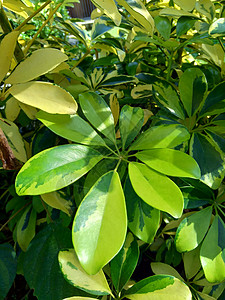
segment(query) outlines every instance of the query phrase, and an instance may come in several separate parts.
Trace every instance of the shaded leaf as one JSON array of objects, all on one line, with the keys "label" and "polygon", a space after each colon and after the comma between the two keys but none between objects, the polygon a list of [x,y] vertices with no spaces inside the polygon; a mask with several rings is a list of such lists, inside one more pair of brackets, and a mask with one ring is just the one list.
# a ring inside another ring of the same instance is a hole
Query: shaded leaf
[{"label": "shaded leaf", "polygon": [[168,275],[173,276],[177,278],[182,281],[184,281],[184,280],[180,275],[174,268],[167,264],[159,262],[152,262],[151,265],[152,271],[157,275]]},{"label": "shaded leaf", "polygon": [[52,207],[60,210],[64,212],[69,216],[71,216],[73,211],[72,210],[73,203],[71,201],[67,200],[63,197],[63,193],[57,192],[50,192],[52,193],[42,194],[41,197],[48,205]]},{"label": "shaded leaf", "polygon": [[191,251],[187,252],[184,253],[183,258],[185,274],[187,279],[190,279],[194,277],[200,269],[201,268],[200,255],[200,248],[198,247]]}]

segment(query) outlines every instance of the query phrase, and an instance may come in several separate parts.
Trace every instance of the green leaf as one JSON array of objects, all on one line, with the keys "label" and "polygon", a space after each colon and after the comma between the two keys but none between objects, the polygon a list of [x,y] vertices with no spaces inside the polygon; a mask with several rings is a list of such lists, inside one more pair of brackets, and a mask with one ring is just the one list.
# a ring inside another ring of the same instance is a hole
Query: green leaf
[{"label": "green leaf", "polygon": [[222,219],[217,215],[216,215],[210,228],[209,231],[204,240],[200,252],[200,256],[201,262],[204,272],[206,279],[210,282],[222,282],[225,278],[225,225]]},{"label": "green leaf", "polygon": [[112,29],[113,27],[107,24],[106,20],[103,20],[99,18],[97,20],[96,18],[92,26],[91,35],[91,39],[93,40],[98,37],[99,37],[106,32]]},{"label": "green leaf", "polygon": [[45,113],[47,112],[40,111],[36,116],[41,122],[56,134],[74,142],[88,145],[92,145],[105,146],[105,142],[89,124],[76,114],[74,115],[56,115]]},{"label": "green leaf", "polygon": [[164,8],[160,11],[160,15],[165,16],[171,16],[176,17],[187,16],[196,18],[196,15],[186,11],[182,9],[179,10],[171,7],[166,7],[168,8]]},{"label": "green leaf", "polygon": [[123,149],[126,149],[134,139],[140,131],[144,121],[144,113],[142,109],[137,107],[131,107],[127,105],[124,105],[122,109],[120,115],[120,132],[122,141],[122,145]]},{"label": "green leaf", "polygon": [[170,83],[164,80],[163,82],[162,80],[153,84],[153,87],[154,95],[157,101],[165,107],[171,113],[181,119],[185,119],[185,114],[184,110],[182,106],[176,90],[175,89]]},{"label": "green leaf", "polygon": [[52,192],[50,193],[42,194],[41,197],[43,201],[53,208],[60,210],[67,214],[69,216],[71,216],[73,212],[72,208],[73,206],[73,205],[72,201],[64,199],[66,198],[64,193],[62,192]]},{"label": "green leaf", "polygon": [[156,16],[154,20],[155,21],[155,25],[157,29],[164,39],[167,40],[170,38],[171,28],[171,24],[170,20],[166,17],[158,16]]},{"label": "green leaf", "polygon": [[27,82],[40,76],[52,70],[57,66],[64,61],[68,59],[68,56],[64,54],[64,53],[57,49],[49,48],[43,48],[33,52],[30,56],[20,63],[16,69],[13,72],[7,79],[5,82],[10,84],[23,83]]},{"label": "green leaf", "polygon": [[176,124],[168,124],[170,125],[165,124],[167,125],[163,125],[155,126],[150,128],[140,135],[138,139],[133,143],[129,149],[130,151],[133,150],[147,150],[153,148],[173,148],[179,145],[190,138],[190,135],[186,127]]},{"label": "green leaf", "polygon": [[122,248],[118,254],[114,257],[110,264],[111,276],[113,283],[114,286],[117,292],[120,292],[124,286],[128,281],[133,273],[134,270],[137,264],[139,256],[139,249],[138,244],[136,240],[133,235],[129,232],[127,236],[124,244]]},{"label": "green leaf", "polygon": [[135,156],[140,160],[153,169],[161,173],[165,174],[169,176],[186,177],[200,179],[201,173],[198,165],[194,159],[190,156],[182,152],[177,150],[170,149],[164,148],[166,149],[154,149],[138,152]]},{"label": "green leaf", "polygon": [[21,249],[25,252],[27,249],[31,241],[34,237],[35,236],[36,222],[36,213],[31,204],[30,206],[28,206],[19,220],[18,224],[17,225],[17,241]]},{"label": "green leaf", "polygon": [[172,276],[164,275],[155,275],[144,279],[135,284],[129,289],[125,292],[126,298],[133,300],[145,300],[149,299],[154,300],[159,300],[157,299],[164,300],[164,299],[171,300],[175,299],[178,300],[192,300],[192,295],[189,289],[183,282],[176,278]]},{"label": "green leaf", "polygon": [[[71,237],[71,230],[65,228],[58,224],[51,223],[38,233],[32,241],[26,253],[25,254],[23,266],[24,274],[26,280],[30,288],[34,290],[34,295],[40,300],[62,300],[63,298],[73,296],[74,294],[78,295],[84,295],[84,292],[80,291],[73,287],[64,279],[59,267],[58,256],[59,251],[65,248],[69,248],[72,246]],[[54,288],[52,287],[54,282]]]},{"label": "green leaf", "polygon": [[113,116],[109,107],[106,103],[102,97],[93,92],[85,92],[87,93],[80,94],[79,97],[79,102],[85,116],[91,123],[94,127],[108,138],[114,143],[116,143],[116,140],[114,126],[114,121]]},{"label": "green leaf", "polygon": [[225,127],[219,126],[209,126],[211,127],[207,127],[206,130],[205,130],[210,139],[212,139],[214,142],[220,149],[224,154],[225,152]]},{"label": "green leaf", "polygon": [[62,188],[72,183],[77,180],[85,174],[99,162],[102,158],[100,153],[86,146],[80,145],[72,145],[62,145],[45,150],[32,157],[21,169],[17,176],[15,184],[17,193],[20,195],[38,195],[54,191]]},{"label": "green leaf", "polygon": [[73,248],[68,250],[60,251],[58,257],[61,270],[66,280],[72,285],[91,294],[98,295],[105,295],[112,294],[104,274],[101,269],[97,274],[93,275],[89,275],[82,269],[75,252]]},{"label": "green leaf", "polygon": [[124,7],[137,22],[139,25],[140,26],[141,25],[143,29],[149,33],[151,35],[153,34],[154,28],[154,21],[149,12],[145,6],[142,2],[143,1],[138,0],[132,1],[134,0],[118,0],[118,4]]},{"label": "green leaf", "polygon": [[113,76],[109,78],[107,77],[106,76],[106,80],[102,81],[101,84],[98,85],[101,87],[105,87],[119,85],[130,83],[137,83],[137,79],[135,77],[126,75],[116,75],[118,76]]},{"label": "green leaf", "polygon": [[212,207],[210,206],[206,208],[192,214],[184,219],[180,224],[176,232],[175,241],[176,247],[179,252],[183,252],[190,251],[196,248],[202,241],[209,227],[212,213]]},{"label": "green leaf", "polygon": [[190,153],[192,157],[196,160],[201,170],[202,175],[201,180],[206,184],[213,189],[217,189],[220,185],[223,179],[225,172],[225,165],[224,160],[221,153],[217,150],[216,146],[211,139],[203,135],[195,132],[192,136],[190,143]]},{"label": "green leaf", "polygon": [[17,265],[16,253],[10,244],[1,244],[0,247],[0,300],[4,300],[10,289],[16,275]]},{"label": "green leaf", "polygon": [[125,202],[124,196],[118,173],[111,171],[102,176],[95,184],[84,198],[79,207],[74,220],[72,232],[73,243],[80,262],[85,271],[89,274],[95,274],[117,254],[123,245],[125,239],[127,227],[127,220]]},{"label": "green leaf", "polygon": [[[145,165],[140,163],[133,162],[129,164],[129,176],[133,187],[138,196],[144,200],[148,204],[160,210],[167,212],[173,216],[173,217],[178,218],[181,216],[183,209],[183,197],[181,192],[174,182],[167,177],[153,170]],[[151,197],[148,196],[151,195]]]},{"label": "green leaf", "polygon": [[159,226],[160,218],[160,211],[156,209],[149,205],[140,198],[135,192],[128,177],[125,184],[125,196],[127,208],[128,222],[128,226],[131,231],[140,239],[150,245],[153,241]]},{"label": "green leaf", "polygon": [[183,16],[181,16],[178,20],[177,22],[176,29],[177,36],[179,37],[186,33],[187,33],[187,31],[193,27],[196,21],[196,19],[194,18]]},{"label": "green leaf", "polygon": [[209,93],[207,97],[200,113],[200,117],[215,115],[215,114],[219,114],[225,112],[225,97],[224,95],[225,83],[224,81],[219,84]]},{"label": "green leaf", "polygon": [[225,18],[220,18],[218,19],[210,25],[208,33],[214,37],[225,36]]},{"label": "green leaf", "polygon": [[180,79],[179,84],[179,88],[181,96],[181,100],[187,112],[189,117],[190,117],[196,113],[203,104],[208,89],[207,82],[206,78],[204,74],[200,69],[196,68],[188,68],[183,74]]},{"label": "green leaf", "polygon": [[11,61],[12,60],[17,41],[17,39],[19,35],[19,31],[13,31],[9,33],[2,39],[0,46],[0,84],[9,70],[10,69]]},{"label": "green leaf", "polygon": [[213,19],[215,16],[215,7],[213,3],[209,0],[200,0],[196,2],[196,4],[195,9],[199,12],[205,16],[210,20],[214,20]]},{"label": "green leaf", "polygon": [[151,262],[151,267],[154,274],[159,275],[168,275],[173,276],[177,278],[182,281],[184,281],[184,280],[180,275],[174,268],[167,264],[159,262],[153,262],[152,264]]},{"label": "green leaf", "polygon": [[50,113],[65,114],[75,114],[77,110],[77,104],[73,97],[70,94],[60,87],[47,82],[41,82],[35,81],[26,83],[18,84],[11,87],[8,92],[12,94],[17,100],[23,103],[40,109]]},{"label": "green leaf", "polygon": [[191,279],[192,278],[197,274],[201,267],[200,256],[200,247],[198,247],[192,250],[193,251],[186,252],[183,254],[183,258],[185,274],[187,279]]}]

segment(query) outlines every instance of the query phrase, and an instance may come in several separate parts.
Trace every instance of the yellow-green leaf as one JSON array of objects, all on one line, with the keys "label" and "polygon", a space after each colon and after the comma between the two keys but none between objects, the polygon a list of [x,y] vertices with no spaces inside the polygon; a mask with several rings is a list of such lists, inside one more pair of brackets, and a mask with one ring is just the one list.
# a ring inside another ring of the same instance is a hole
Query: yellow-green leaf
[{"label": "yellow-green leaf", "polygon": [[0,46],[0,82],[2,81],[9,70],[13,56],[17,40],[17,39],[19,35],[19,31],[13,31],[9,33],[2,39]]},{"label": "yellow-green leaf", "polygon": [[114,21],[114,23],[118,26],[120,25],[122,17],[119,12],[115,3],[114,0],[92,0],[92,1],[96,7],[104,11],[105,14]]},{"label": "yellow-green leaf", "polygon": [[181,281],[185,281],[184,280],[181,276],[177,271],[176,269],[175,269],[171,266],[165,263],[157,262],[153,262],[152,264],[151,262],[151,267],[154,274],[159,275],[170,275],[175,277],[181,280]]},{"label": "yellow-green leaf", "polygon": [[174,0],[174,3],[178,5],[183,9],[186,11],[192,11],[194,9],[196,0]]},{"label": "yellow-green leaf", "polygon": [[60,210],[64,212],[68,215],[71,216],[72,212],[72,202],[63,198],[63,194],[58,192],[49,192],[51,193],[42,194],[41,197],[48,205],[52,207]]},{"label": "yellow-green leaf", "polygon": [[6,103],[5,111],[6,117],[8,120],[13,121],[18,117],[20,111],[20,107],[18,101],[13,97],[11,97]]},{"label": "yellow-green leaf", "polygon": [[74,249],[68,249],[70,250],[60,251],[58,256],[61,270],[65,278],[69,283],[78,288],[95,295],[105,295],[112,294],[104,274],[101,269],[97,274],[93,275],[88,275],[81,266]]},{"label": "yellow-green leaf", "polygon": [[44,48],[35,51],[27,58],[22,62],[21,62],[11,75],[7,78],[6,83],[14,84],[19,83],[24,83],[34,79],[52,70],[61,63],[68,59],[67,55],[64,54],[64,53],[57,49],[49,48]]},{"label": "yellow-green leaf", "polygon": [[15,85],[10,88],[9,92],[19,101],[23,103],[40,109],[50,113],[67,114],[75,114],[77,110],[77,104],[73,97],[67,92],[63,89],[58,86],[54,85],[51,83],[35,81],[35,82],[24,83]]}]

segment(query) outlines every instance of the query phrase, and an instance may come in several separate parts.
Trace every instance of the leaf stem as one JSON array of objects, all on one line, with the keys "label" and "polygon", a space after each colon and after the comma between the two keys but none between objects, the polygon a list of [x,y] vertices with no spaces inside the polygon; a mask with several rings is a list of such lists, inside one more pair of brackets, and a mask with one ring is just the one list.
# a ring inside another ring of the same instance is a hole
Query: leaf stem
[{"label": "leaf stem", "polygon": [[19,213],[26,207],[32,203],[32,201],[31,201],[27,203],[14,214],[6,221],[8,222],[6,222],[1,226],[0,231],[1,232],[10,221]]},{"label": "leaf stem", "polygon": [[47,208],[45,204],[45,203],[41,197],[40,196],[42,204],[47,214],[47,216],[48,216],[51,223],[54,223]]},{"label": "leaf stem", "polygon": [[26,24],[34,17],[49,4],[50,4],[52,0],[49,0],[47,1],[38,9],[33,13],[16,28],[13,30],[17,30],[18,31]]},{"label": "leaf stem", "polygon": [[173,57],[173,53],[175,52],[171,52],[170,56],[169,57],[168,65],[167,70],[166,80],[169,81],[170,81],[171,75],[170,77],[172,67]]},{"label": "leaf stem", "polygon": [[60,7],[62,4],[63,3],[59,3],[55,8],[49,15],[47,19],[42,25],[36,33],[28,44],[24,51],[24,55],[26,55],[28,51],[39,34],[45,26],[50,20],[56,12]]}]

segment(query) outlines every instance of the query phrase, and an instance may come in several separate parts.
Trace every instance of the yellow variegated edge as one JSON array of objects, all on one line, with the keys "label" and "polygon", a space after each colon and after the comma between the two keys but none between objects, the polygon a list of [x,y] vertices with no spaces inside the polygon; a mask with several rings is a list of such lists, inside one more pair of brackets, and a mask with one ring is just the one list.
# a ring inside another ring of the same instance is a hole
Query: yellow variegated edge
[{"label": "yellow variegated edge", "polygon": [[60,210],[67,214],[69,216],[73,215],[72,214],[72,208],[71,210],[72,205],[73,205],[71,201],[67,200],[66,200],[61,196],[59,192],[49,192],[51,193],[42,194],[41,197],[48,205],[52,207]]},{"label": "yellow variegated edge", "polygon": [[74,249],[68,249],[70,250],[60,251],[59,254],[59,260],[60,266],[66,280],[70,282],[74,286],[91,293],[97,295],[103,295],[112,294],[104,274],[101,269],[97,274],[93,275],[89,275],[85,272],[81,266],[75,253]]}]

